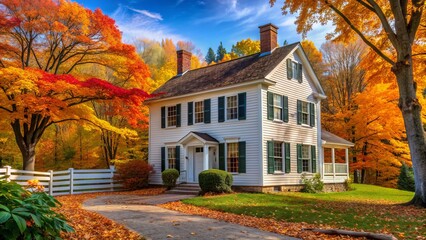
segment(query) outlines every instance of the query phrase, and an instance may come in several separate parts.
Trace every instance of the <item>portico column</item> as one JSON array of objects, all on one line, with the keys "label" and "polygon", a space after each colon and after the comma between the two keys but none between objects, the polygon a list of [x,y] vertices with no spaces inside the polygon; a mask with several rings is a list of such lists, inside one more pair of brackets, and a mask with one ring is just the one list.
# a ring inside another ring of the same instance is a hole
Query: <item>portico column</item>
[{"label": "portico column", "polygon": [[335,148],[330,149],[332,150],[332,161],[333,175],[333,180],[335,177]]},{"label": "portico column", "polygon": [[208,160],[209,156],[209,147],[208,145],[204,145],[203,154],[203,170],[208,170],[209,166],[209,158]]},{"label": "portico column", "polygon": [[349,150],[347,147],[345,150],[345,156],[346,166],[347,176],[349,179]]}]

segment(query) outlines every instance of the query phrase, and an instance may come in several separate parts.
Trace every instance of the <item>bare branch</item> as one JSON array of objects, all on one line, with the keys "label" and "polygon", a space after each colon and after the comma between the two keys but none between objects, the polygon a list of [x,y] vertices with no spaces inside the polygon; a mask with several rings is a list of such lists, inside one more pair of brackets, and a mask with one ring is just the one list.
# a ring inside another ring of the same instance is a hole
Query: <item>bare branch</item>
[{"label": "bare branch", "polygon": [[370,47],[381,57],[386,61],[392,65],[394,65],[394,61],[392,60],[387,56],[370,41],[369,41],[359,29],[353,25],[349,18],[348,18],[338,9],[327,0],[325,0],[325,3],[335,12],[351,27],[351,29],[355,31],[366,44]]}]

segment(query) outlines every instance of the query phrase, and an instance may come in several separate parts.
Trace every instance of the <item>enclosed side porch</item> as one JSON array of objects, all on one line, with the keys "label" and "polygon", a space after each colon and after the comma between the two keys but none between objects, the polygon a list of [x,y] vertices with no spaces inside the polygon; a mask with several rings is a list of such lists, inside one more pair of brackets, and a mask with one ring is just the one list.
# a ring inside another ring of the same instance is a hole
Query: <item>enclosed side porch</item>
[{"label": "enclosed side porch", "polygon": [[214,138],[208,134],[204,133],[196,132],[190,132],[180,140],[179,140],[178,144],[182,145],[184,159],[181,171],[179,181],[182,183],[198,183],[198,177],[199,173],[205,170],[216,168],[215,169],[219,168],[218,152],[219,146],[219,142]]},{"label": "enclosed side porch", "polygon": [[353,147],[354,144],[327,131],[322,130],[322,155],[323,162],[322,175],[324,183],[341,183],[349,178],[349,148]]}]

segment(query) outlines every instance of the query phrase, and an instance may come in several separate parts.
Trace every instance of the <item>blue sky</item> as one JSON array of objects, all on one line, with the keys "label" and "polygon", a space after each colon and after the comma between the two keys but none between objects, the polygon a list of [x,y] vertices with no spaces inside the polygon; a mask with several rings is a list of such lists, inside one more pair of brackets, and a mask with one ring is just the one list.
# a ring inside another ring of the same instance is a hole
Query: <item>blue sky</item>
[{"label": "blue sky", "polygon": [[[137,38],[146,38],[158,40],[165,38],[171,38],[176,41],[180,40],[191,41],[205,54],[210,46],[216,51],[218,45],[221,40],[229,52],[232,45],[238,41],[246,38],[259,39],[259,33],[258,26],[271,22],[279,27],[278,40],[281,46],[285,39],[290,43],[302,40],[301,36],[296,33],[295,17],[290,15],[282,16],[279,3],[271,8],[266,0],[140,0],[75,0],[90,9],[100,8],[105,13],[116,20],[117,25],[123,33],[125,41],[130,43]],[[331,31],[331,27],[318,25],[308,35],[308,39],[313,40],[319,48],[325,40],[325,34]]]}]

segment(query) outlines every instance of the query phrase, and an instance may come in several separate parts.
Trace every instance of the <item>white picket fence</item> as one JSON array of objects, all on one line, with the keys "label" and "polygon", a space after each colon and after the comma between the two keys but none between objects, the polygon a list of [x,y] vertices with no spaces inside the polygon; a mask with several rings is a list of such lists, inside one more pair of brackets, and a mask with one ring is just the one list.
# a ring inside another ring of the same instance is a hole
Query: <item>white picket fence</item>
[{"label": "white picket fence", "polygon": [[115,191],[121,189],[122,185],[120,184],[113,178],[115,171],[113,166],[109,169],[85,169],[83,170],[70,168],[70,169],[63,171],[54,171],[50,170],[47,172],[29,171],[13,169],[9,166],[5,166],[4,168],[0,168],[0,177],[6,176],[7,181],[13,181],[23,186],[26,186],[28,180],[38,179],[40,185],[43,185],[46,193],[53,196],[71,194],[77,194],[95,192],[100,192]]}]

